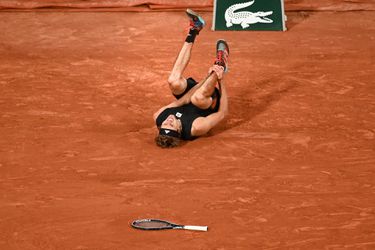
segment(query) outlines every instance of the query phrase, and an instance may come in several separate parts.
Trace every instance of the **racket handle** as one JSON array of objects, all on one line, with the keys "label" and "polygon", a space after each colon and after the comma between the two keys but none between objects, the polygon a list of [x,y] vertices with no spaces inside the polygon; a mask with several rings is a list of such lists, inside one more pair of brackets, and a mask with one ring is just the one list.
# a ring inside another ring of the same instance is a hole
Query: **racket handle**
[{"label": "racket handle", "polygon": [[187,230],[202,231],[207,231],[208,229],[208,227],[206,226],[196,226],[186,225],[182,228]]}]

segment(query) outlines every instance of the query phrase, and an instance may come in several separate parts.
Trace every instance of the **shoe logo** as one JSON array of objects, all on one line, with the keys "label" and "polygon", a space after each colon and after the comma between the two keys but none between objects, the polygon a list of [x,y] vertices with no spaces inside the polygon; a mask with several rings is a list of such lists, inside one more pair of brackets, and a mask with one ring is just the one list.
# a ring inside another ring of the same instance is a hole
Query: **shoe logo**
[{"label": "shoe logo", "polygon": [[234,12],[236,11],[250,6],[254,4],[256,0],[252,0],[252,1],[241,3],[235,4],[228,7],[226,11],[224,16],[226,21],[226,27],[230,27],[234,25],[241,25],[242,29],[244,29],[250,27],[250,24],[263,23],[273,23],[273,20],[267,17],[268,16],[273,14],[273,11],[259,11],[254,13],[249,11],[244,11]]},{"label": "shoe logo", "polygon": [[178,112],[176,113],[176,117],[181,118],[182,117],[182,113]]},{"label": "shoe logo", "polygon": [[164,130],[166,134],[169,134],[170,130]]}]

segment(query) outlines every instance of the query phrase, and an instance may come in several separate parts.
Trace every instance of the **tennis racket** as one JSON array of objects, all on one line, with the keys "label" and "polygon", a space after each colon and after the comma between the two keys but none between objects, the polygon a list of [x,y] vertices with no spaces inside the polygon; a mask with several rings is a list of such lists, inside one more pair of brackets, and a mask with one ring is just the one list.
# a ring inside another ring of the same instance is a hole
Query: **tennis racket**
[{"label": "tennis racket", "polygon": [[209,227],[205,226],[200,226],[184,225],[180,225],[172,223],[167,221],[155,219],[139,219],[141,220],[136,220],[132,222],[131,226],[137,229],[148,230],[153,230],[174,229],[181,229],[199,231],[207,231]]}]

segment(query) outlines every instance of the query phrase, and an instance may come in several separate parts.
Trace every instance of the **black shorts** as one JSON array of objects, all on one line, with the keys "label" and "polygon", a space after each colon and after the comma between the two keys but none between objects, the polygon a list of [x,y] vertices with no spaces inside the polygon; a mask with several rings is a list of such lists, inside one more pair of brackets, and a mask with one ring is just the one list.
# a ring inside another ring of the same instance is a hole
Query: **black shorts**
[{"label": "black shorts", "polygon": [[[185,90],[182,94],[177,95],[173,94],[177,100],[178,99],[179,99],[192,89],[192,88],[199,83],[194,80],[194,79],[190,77],[190,78],[187,79],[187,86]],[[220,104],[220,99],[221,95],[220,94],[220,90],[217,88],[215,88],[215,90],[211,97],[212,97],[213,101],[216,97],[216,104],[214,108],[213,109],[214,112],[217,112],[219,108]]]}]

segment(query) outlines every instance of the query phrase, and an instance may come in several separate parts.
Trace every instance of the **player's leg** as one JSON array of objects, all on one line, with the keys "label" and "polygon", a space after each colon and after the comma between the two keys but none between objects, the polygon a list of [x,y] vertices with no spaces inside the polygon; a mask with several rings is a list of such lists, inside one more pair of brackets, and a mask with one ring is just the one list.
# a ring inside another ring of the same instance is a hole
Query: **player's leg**
[{"label": "player's leg", "polygon": [[189,62],[191,54],[193,43],[190,43],[184,42],[182,49],[181,49],[175,62],[171,72],[168,78],[168,83],[171,90],[174,95],[179,95],[184,92],[187,86],[187,80],[184,78],[183,73],[185,69]]},{"label": "player's leg", "polygon": [[218,79],[221,79],[223,74],[228,68],[228,64],[229,48],[227,44],[224,40],[219,40],[217,43],[217,48],[216,59],[213,67],[210,68],[210,72],[208,76],[204,79],[201,87],[195,91],[191,98],[191,102],[198,107],[202,109],[206,109],[212,106],[213,102],[216,100],[212,98],[213,94],[214,94]]},{"label": "player's leg", "polygon": [[201,29],[205,26],[204,20],[196,13],[189,9],[186,12],[190,20],[190,27],[189,32],[175,62],[169,77],[168,82],[171,90],[174,95],[179,95],[183,93],[186,89],[187,85],[187,80],[183,77],[183,73],[190,60],[192,48],[196,37],[199,33]]},{"label": "player's leg", "polygon": [[211,72],[203,81],[203,83],[201,87],[195,91],[191,98],[191,102],[196,106],[202,109],[206,109],[212,106],[214,99],[213,101],[212,94],[214,93],[218,78],[217,74],[215,72]]}]

